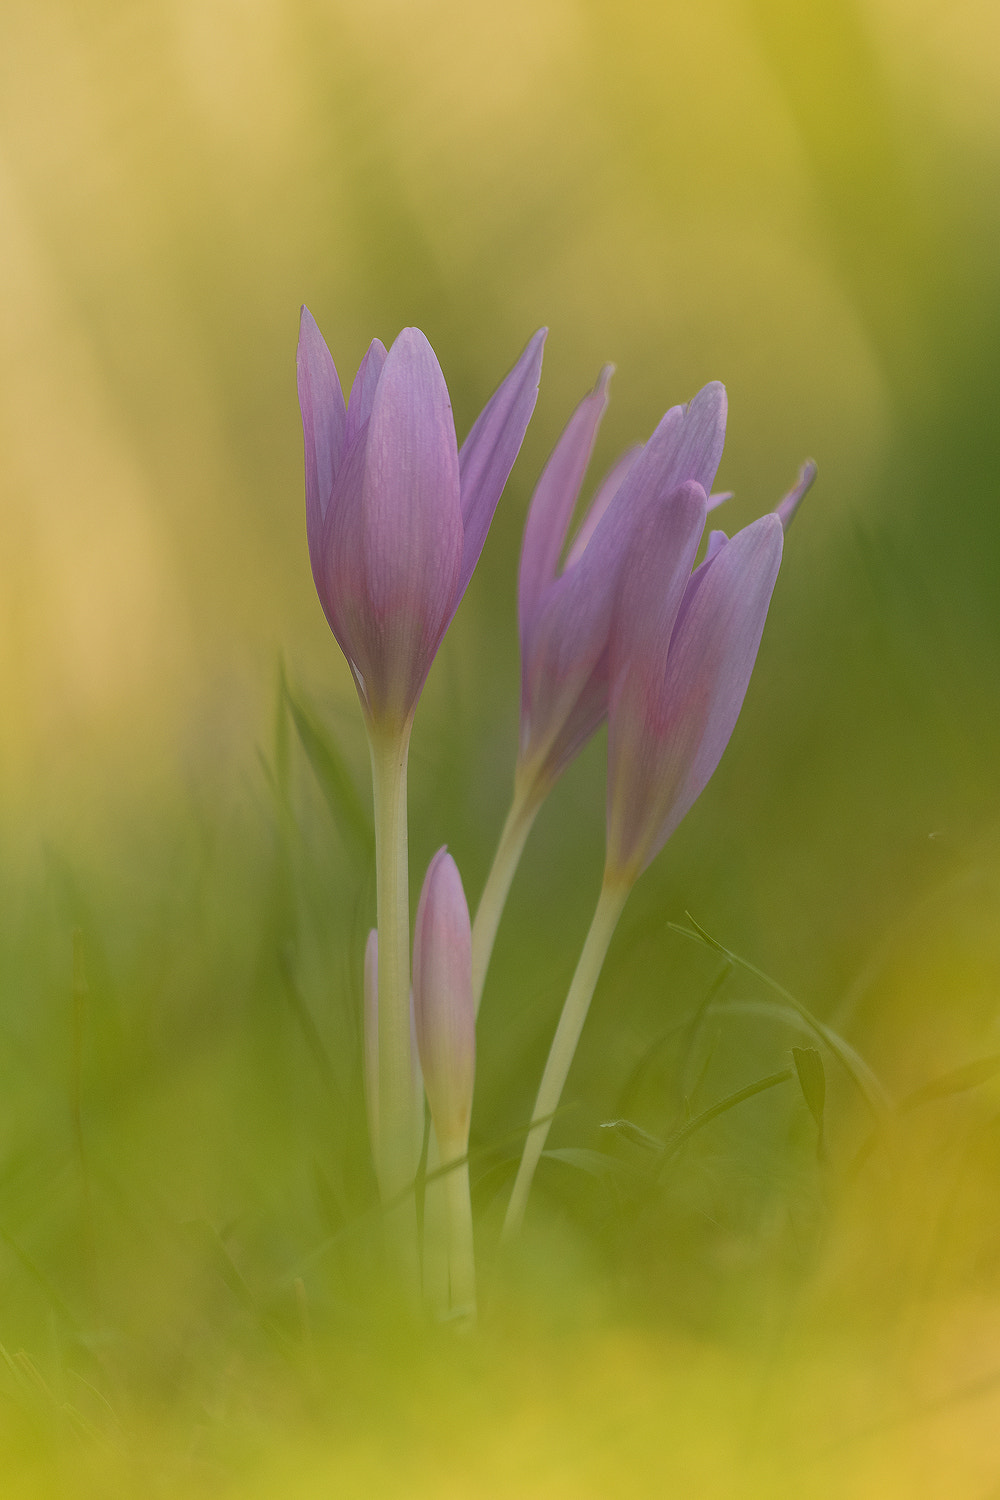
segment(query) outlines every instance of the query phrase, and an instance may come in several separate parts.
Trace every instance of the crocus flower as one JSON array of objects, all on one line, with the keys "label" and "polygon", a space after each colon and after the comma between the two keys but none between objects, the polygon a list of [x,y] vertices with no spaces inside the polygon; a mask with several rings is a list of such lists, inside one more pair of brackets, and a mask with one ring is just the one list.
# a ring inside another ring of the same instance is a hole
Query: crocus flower
[{"label": "crocus flower", "polygon": [[431,860],[422,890],[416,919],[413,958],[414,1014],[418,1047],[433,1127],[428,1153],[428,1169],[447,1169],[427,1180],[424,1204],[425,1244],[425,1292],[439,1312],[467,1318],[475,1315],[475,1267],[467,1153],[475,1068],[475,1009],[473,1001],[470,917],[459,872],[444,846]]},{"label": "crocus flower", "polygon": [[352,668],[364,711],[370,724],[400,728],[410,720],[434,656],[471,578],[501,493],[518,452],[537,397],[544,331],[539,331],[481,413],[459,452],[447,387],[434,352],[419,329],[405,328],[388,351],[377,338],[368,349],[345,403],[334,362],[311,314],[303,307],[297,355],[298,390],[304,430],[308,545],[314,580],[325,615]]},{"label": "crocus flower", "polygon": [[464,1154],[467,1147],[475,1068],[475,1021],[471,983],[471,932],[469,914],[460,874],[452,857],[443,846],[429,864],[419,902],[414,933],[413,974],[414,1020],[425,1089],[443,1162]]},{"label": "crocus flower", "polygon": [[803,465],[797,484],[776,509],[729,539],[720,530],[711,533],[703,563],[692,573],[690,568],[710,502],[702,484],[690,478],[632,520],[608,645],[608,783],[606,864],[600,895],[551,1047],[503,1226],[507,1238],[518,1231],[553,1113],[557,1108],[609,944],[632,886],[681,820],[713,773],[735,726],[753,668],[781,558],[783,532],[816,475],[812,462]]},{"label": "crocus flower", "polygon": [[773,514],[763,516],[729,540],[722,531],[711,532],[704,561],[685,579],[675,570],[665,577],[662,559],[674,546],[683,524],[674,513],[693,513],[706,504],[703,492],[696,485],[682,485],[664,508],[648,513],[632,539],[627,565],[627,585],[620,594],[610,652],[607,879],[629,887],[661,848],[709,781],[733,732],[752,673],[782,555],[783,532],[816,475],[814,464],[804,465],[797,484]]},{"label": "crocus flower", "polygon": [[[603,720],[608,704],[610,629],[624,562],[637,528],[688,480],[708,494],[723,450],[726,412],[725,390],[718,382],[707,385],[687,406],[670,408],[646,443],[624,453],[601,484],[559,571],[559,560],[607,398],[610,365],[570,419],[542,475],[531,503],[521,555],[518,604],[522,667],[521,741],[518,778],[543,794]],[[671,587],[671,579],[689,574],[704,522],[704,510],[672,507],[669,544],[656,555],[662,588]]]}]

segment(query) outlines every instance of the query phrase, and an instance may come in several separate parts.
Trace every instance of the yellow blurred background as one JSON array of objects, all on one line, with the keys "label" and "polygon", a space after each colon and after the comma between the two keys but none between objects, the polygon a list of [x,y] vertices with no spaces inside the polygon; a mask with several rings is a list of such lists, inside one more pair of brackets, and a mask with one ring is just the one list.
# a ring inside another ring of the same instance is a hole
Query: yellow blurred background
[{"label": "yellow blurred background", "polygon": [[[102,1440],[27,1432],[21,1494],[393,1494],[563,1496],[626,1494],[992,1497],[1000,1493],[997,1172],[1000,1093],[991,1078],[904,1133],[874,1172],[824,1181],[809,1212],[832,1220],[793,1295],[776,1245],[813,1233],[774,1203],[753,1230],[706,1231],[705,1277],[692,1250],[684,1292],[712,1309],[678,1313],[652,1231],[629,1263],[629,1315],[618,1321],[620,1274],[554,1216],[522,1270],[526,1306],[542,1305],[536,1389],[523,1323],[454,1367],[436,1348],[429,1418],[397,1369],[385,1414],[326,1448],[313,1391],[341,1356],[333,1333],[316,1366],[277,1369],[215,1326],[211,1262],[159,1244],[156,1226],[205,1219],[256,1292],[315,1240],[304,1152],[333,1159],[341,1120],[300,1099],[303,1062],[264,1001],[294,926],[306,994],[346,1101],[357,1110],[356,1035],[321,1010],[334,981],[351,995],[369,908],[302,772],[297,878],[267,809],[275,688],[278,657],[365,771],[349,675],[324,624],[308,569],[294,357],[299,303],[308,303],[348,384],[370,338],[421,326],[449,379],[460,439],[535,327],[550,326],[538,408],[469,594],[429,681],[414,748],[414,869],[446,837],[477,894],[501,820],[517,733],[516,560],[529,494],[568,413],[608,359],[617,365],[596,470],[711,378],[727,383],[731,425],[719,485],[735,489],[731,527],[770,509],[811,453],[821,476],[792,532],[748,707],[718,777],[634,897],[585,1038],[576,1082],[595,1130],[661,1026],[662,987],[693,1002],[712,974],[666,927],[688,908],[844,1029],[902,1099],[937,1075],[1000,1052],[1000,713],[1000,422],[1000,9],[990,0],[362,0],[1,0],[0,27],[0,829],[3,891],[0,1159],[0,1344],[41,1370],[55,1408],[80,1405]],[[512,905],[481,1034],[480,1140],[517,1128],[599,878],[603,765],[596,745],[552,798]],[[750,1334],[787,1297],[766,1367],[767,1441],[754,1457]],[[705,1174],[753,1200],[765,1175],[739,1155],[771,1148],[738,1130]],[[344,1357],[377,1408],[384,1364],[354,1339]],[[86,1021],[71,1006],[73,929],[86,948]],[[102,1355],[132,1318],[157,1353]],[[838,1091],[845,1171],[866,1134]],[[490,1427],[498,1410],[537,1468],[521,1469]],[[84,1369],[96,1398],[61,1393],[53,1370]],[[184,1466],[190,1432],[211,1429],[211,1459]],[[191,1397],[179,1327],[211,1393]],[[441,1454],[456,1406],[465,1413],[460,1458]],[[692,1222],[717,1213],[702,1182],[690,1189]],[[824,1448],[823,1426],[860,1435],[854,1448]],[[379,1454],[403,1430],[406,1476]],[[664,1405],[687,1414],[658,1448]],[[580,1421],[595,1390],[607,1422]]]}]

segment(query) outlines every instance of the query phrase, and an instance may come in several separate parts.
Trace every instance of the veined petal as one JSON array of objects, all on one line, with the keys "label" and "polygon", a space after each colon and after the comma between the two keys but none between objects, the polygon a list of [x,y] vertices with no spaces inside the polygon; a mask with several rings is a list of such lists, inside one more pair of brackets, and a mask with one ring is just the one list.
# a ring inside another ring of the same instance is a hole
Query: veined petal
[{"label": "veined petal", "polygon": [[[542,785],[554,782],[591,737],[608,713],[608,670],[609,652],[606,644],[572,705],[549,739],[545,749],[544,760],[535,774],[542,776]],[[525,726],[528,731],[522,751],[524,758],[531,757],[533,746],[532,741],[541,739],[542,724],[535,735],[531,735],[531,724],[529,720]]]},{"label": "veined petal", "polygon": [[[334,484],[333,494],[324,519],[313,567],[317,592],[329,625],[356,675],[366,682],[378,669],[371,649],[363,552],[363,489],[365,473],[367,428],[363,426],[346,451]],[[359,681],[366,704],[368,695]]]},{"label": "veined petal", "polygon": [[[578,745],[585,724],[574,711],[586,688],[599,686],[603,678],[592,679],[610,645],[610,669],[613,674],[620,655],[636,648],[635,636],[658,623],[667,640],[688,580],[704,524],[706,499],[701,486],[690,484],[682,486],[662,504],[650,507],[628,535],[613,525],[617,507],[610,509],[574,568],[561,576],[551,588],[532,633],[522,679],[522,721],[528,725],[530,753],[548,755],[571,716]],[[644,560],[638,575],[644,580],[646,609],[631,609],[631,601],[637,597],[637,576],[631,560],[641,552]],[[600,701],[595,692],[588,692],[585,701],[593,713]]]},{"label": "veined petal", "polygon": [[414,1020],[424,1084],[438,1140],[442,1147],[465,1151],[472,1105],[475,1065],[475,1012],[472,992],[471,929],[468,909],[459,871],[444,846],[433,857],[424,880],[414,928],[413,973]]},{"label": "veined petal", "polygon": [[642,677],[654,681],[661,673],[678,614],[692,575],[691,570],[704,527],[708,501],[703,488],[693,481],[681,485],[662,506],[650,507],[634,531],[627,556],[610,645],[610,670],[613,681],[625,666],[633,666]]},{"label": "veined petal", "polygon": [[533,336],[519,359],[480,413],[462,446],[459,457],[464,545],[456,608],[470,580],[483,547],[495,509],[521,445],[537,399],[544,341],[548,329],[542,328]]},{"label": "veined petal", "polygon": [[578,405],[558,441],[542,473],[533,495],[524,532],[518,579],[518,612],[522,651],[541,605],[545,591],[553,581],[572,515],[590,458],[597,431],[608,401],[608,387],[614,366],[605,365],[594,388]]},{"label": "veined petal", "polygon": [[350,392],[347,409],[346,430],[346,444],[350,444],[370,418],[375,392],[387,355],[385,347],[379,339],[374,338],[360,365]]},{"label": "veined petal", "polygon": [[635,876],[645,868],[683,818],[712,775],[735,727],[753,668],[781,558],[783,532],[777,515],[764,516],[719,548],[705,569],[699,586],[674,626],[664,667],[657,673],[649,660],[627,662],[612,683],[609,718],[608,867]]},{"label": "veined petal", "polygon": [[662,475],[663,488],[666,493],[688,480],[698,483],[708,496],[711,491],[724,446],[727,410],[726,388],[719,382],[710,382],[687,404]]},{"label": "veined petal", "polygon": [[305,457],[307,535],[314,576],[318,574],[317,556],[321,529],[345,448],[347,417],[342,391],[333,359],[312,315],[302,306],[296,360],[298,394],[303,425]]},{"label": "veined petal", "polygon": [[574,538],[566,558],[565,570],[572,568],[579,559],[642,449],[643,444],[635,444],[621,455],[603,479]]},{"label": "veined petal", "polygon": [[696,482],[708,495],[724,446],[726,411],[725,388],[715,381],[702,389],[687,406],[674,406],[665,413],[647,443],[639,450],[618,487],[616,502],[607,519],[601,518],[587,542],[587,552],[597,549],[603,554],[602,568],[606,570],[613,556],[620,560],[649,506],[668,497],[687,481]]},{"label": "veined petal", "polygon": [[[459,492],[458,454],[448,392],[438,361],[422,332],[407,328],[396,339],[386,358],[376,389],[364,445],[359,564],[363,586],[356,603],[363,617],[369,657],[367,696],[371,712],[407,715],[413,708],[452,613],[460,574],[463,540]],[[340,557],[340,568],[354,567],[354,559]]]}]

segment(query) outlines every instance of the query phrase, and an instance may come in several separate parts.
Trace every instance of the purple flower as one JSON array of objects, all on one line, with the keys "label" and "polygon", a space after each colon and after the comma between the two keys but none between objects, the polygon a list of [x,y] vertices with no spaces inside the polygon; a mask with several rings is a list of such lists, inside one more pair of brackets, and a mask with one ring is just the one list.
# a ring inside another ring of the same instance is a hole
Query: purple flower
[{"label": "purple flower", "polygon": [[475,1015],[472,991],[470,918],[462,884],[455,861],[443,846],[433,857],[424,880],[415,923],[413,962],[414,1020],[425,1089],[443,1161],[465,1154],[472,1106],[475,1065]]},{"label": "purple flower", "polygon": [[503,487],[518,452],[536,400],[545,330],[539,331],[481,413],[459,452],[447,387],[434,352],[420,330],[404,329],[388,351],[374,339],[359,369],[346,406],[333,360],[311,314],[303,307],[297,355],[298,390],[304,430],[308,545],[314,580],[325,615],[352,668],[367,721],[400,727],[410,720],[437,649],[471,578]]},{"label": "purple flower", "polygon": [[774,511],[728,539],[720,530],[711,533],[704,561],[689,577],[664,568],[663,558],[672,556],[689,518],[705,511],[705,493],[695,484],[682,485],[663,508],[648,513],[633,535],[617,611],[610,653],[607,874],[610,879],[630,885],[655,856],[711,778],[735,726],[754,665],[782,555],[783,532],[816,475],[814,464],[803,465],[797,485]]},{"label": "purple flower", "polygon": [[[726,414],[725,390],[718,382],[707,385],[687,406],[670,408],[646,443],[623,454],[600,485],[560,571],[558,563],[607,398],[611,367],[607,366],[564,430],[541,477],[531,503],[521,555],[518,604],[522,667],[521,739],[518,777],[539,799],[603,720],[608,708],[610,632],[624,563],[635,535],[652,514],[665,513],[665,532],[655,562],[660,588],[668,591],[689,575],[703,526],[709,491],[722,454]],[[674,504],[671,499],[685,482],[692,482],[702,497],[699,505],[687,500]]]}]

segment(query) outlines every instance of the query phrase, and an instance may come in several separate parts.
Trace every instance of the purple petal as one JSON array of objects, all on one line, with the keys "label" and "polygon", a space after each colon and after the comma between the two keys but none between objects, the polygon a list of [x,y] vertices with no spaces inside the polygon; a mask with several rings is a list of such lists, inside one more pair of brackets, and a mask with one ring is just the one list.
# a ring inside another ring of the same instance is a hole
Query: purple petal
[{"label": "purple petal", "polygon": [[[589,676],[584,683],[574,704],[554,732],[546,749],[542,772],[544,784],[554,782],[584,746],[606,717],[608,709],[608,650],[606,645]],[[522,752],[531,755],[530,720],[526,726],[529,731]]]},{"label": "purple petal", "polygon": [[[645,545],[645,563],[649,571],[650,612],[658,618],[665,612],[672,623],[683,596],[704,524],[706,499],[700,486],[691,484],[680,487],[667,501],[649,510],[627,535],[613,525],[616,507],[611,508],[575,567],[561,576],[548,592],[545,604],[532,632],[522,678],[522,716],[529,729],[531,753],[548,755],[593,679],[608,645],[619,597],[633,596],[635,582],[631,568],[622,576],[622,560],[629,543]],[[618,650],[629,650],[630,631],[616,624],[612,647],[612,671]],[[573,717],[573,734],[578,744],[586,722]],[[647,615],[637,616],[630,633],[648,628]],[[585,701],[594,713],[599,704],[598,695],[587,692]]]},{"label": "purple petal", "polygon": [[371,715],[405,716],[412,711],[453,610],[461,560],[462,540],[457,450],[447,389],[438,363],[424,335],[410,328],[400,334],[388,354],[375,390],[370,420],[353,441],[338,480],[323,543],[326,560],[324,606],[337,637],[363,682],[362,695]]},{"label": "purple petal", "polygon": [[343,396],[334,362],[314,320],[304,305],[300,314],[300,327],[296,358],[298,394],[304,432],[307,535],[314,576],[318,574],[318,554],[320,534],[336,476],[344,453],[347,417]]},{"label": "purple petal", "polygon": [[636,444],[620,456],[602,481],[575,536],[566,558],[564,570],[572,568],[578,560],[642,449],[643,444]]},{"label": "purple petal", "polygon": [[715,769],[736,724],[756,657],[781,557],[782,531],[778,517],[769,514],[752,524],[717,551],[689,605],[675,623],[664,662],[663,642],[648,638],[649,655],[628,660],[612,684],[609,731],[608,866],[635,876],[646,867],[695,801]]},{"label": "purple petal", "polygon": [[523,538],[518,581],[518,612],[522,652],[546,590],[554,579],[568,528],[602,417],[608,403],[608,387],[614,366],[605,365],[594,388],[577,406],[546,464],[532,497]]},{"label": "purple petal", "polygon": [[470,580],[483,547],[498,501],[520,448],[537,399],[544,341],[548,329],[542,328],[533,336],[519,359],[480,413],[462,446],[459,458],[461,482],[461,506],[464,531],[463,556],[456,607]]},{"label": "purple petal", "polygon": [[687,481],[695,481],[709,495],[721,459],[725,438],[727,403],[725,388],[720,382],[709,382],[691,401],[683,411],[681,426],[673,439],[670,453],[662,473],[663,491],[668,492]]},{"label": "purple petal", "polygon": [[817,467],[814,461],[810,459],[802,465],[796,485],[786,495],[776,508],[776,512],[781,522],[783,529],[787,531],[789,525],[802,501],[816,477]]},{"label": "purple petal", "polygon": [[414,929],[413,970],[413,1001],[416,1035],[426,1094],[440,1145],[466,1145],[472,1104],[475,1067],[475,1012],[472,990],[471,929],[468,909],[459,871],[444,846],[432,858],[422,888]]},{"label": "purple petal", "polygon": [[360,365],[350,392],[347,409],[346,442],[350,444],[370,418],[375,392],[387,355],[385,347],[377,337],[371,343]]},{"label": "purple petal", "polygon": [[708,495],[723,451],[726,419],[726,392],[721,383],[713,382],[704,387],[687,406],[669,408],[621,482],[616,502],[588,542],[587,553],[598,547],[605,555],[604,568],[608,567],[612,554],[620,559],[648,507],[674,493],[687,482],[697,483]]}]

